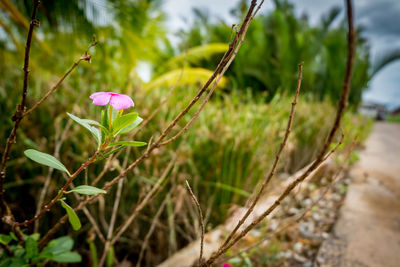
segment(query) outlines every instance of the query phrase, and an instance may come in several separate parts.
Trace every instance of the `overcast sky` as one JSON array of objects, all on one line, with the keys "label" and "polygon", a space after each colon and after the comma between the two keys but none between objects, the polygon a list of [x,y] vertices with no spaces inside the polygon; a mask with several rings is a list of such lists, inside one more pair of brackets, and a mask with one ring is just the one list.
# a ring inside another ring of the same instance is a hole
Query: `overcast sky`
[{"label": "overcast sky", "polygon": [[[355,7],[355,21],[357,25],[362,25],[365,29],[365,36],[370,41],[372,60],[379,56],[384,52],[391,49],[400,48],[400,0],[353,0]],[[186,28],[191,20],[193,7],[207,8],[213,16],[224,19],[229,24],[236,23],[230,15],[230,10],[237,5],[238,0],[166,0],[163,6],[168,15],[168,27],[172,33],[170,35],[173,40],[173,32],[181,28]],[[391,107],[400,106],[400,60],[389,65],[376,75],[371,82],[369,90],[364,93],[364,99],[387,104]],[[326,13],[332,6],[344,6],[344,0],[294,0],[295,10],[298,15],[305,13],[308,15],[311,24],[316,24],[319,20],[322,14]],[[261,10],[263,13],[270,11],[273,7],[272,1],[266,0]]]}]

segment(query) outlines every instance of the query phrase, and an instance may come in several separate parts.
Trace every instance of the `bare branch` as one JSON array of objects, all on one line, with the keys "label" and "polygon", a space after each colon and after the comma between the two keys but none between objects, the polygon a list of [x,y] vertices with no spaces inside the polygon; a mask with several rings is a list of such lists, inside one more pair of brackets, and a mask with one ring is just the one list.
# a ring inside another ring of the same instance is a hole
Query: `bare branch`
[{"label": "bare branch", "polygon": [[75,179],[78,175],[80,173],[84,170],[91,164],[95,161],[99,154],[99,151],[98,151],[90,157],[87,161],[80,166],[80,168],[70,175],[68,180],[62,188],[54,198],[44,206],[40,212],[36,214],[32,219],[26,220],[22,222],[17,222],[13,220],[8,220],[7,223],[14,226],[26,226],[34,222],[44,215],[47,212],[56,204],[58,199],[65,193],[70,185]]},{"label": "bare branch", "polygon": [[299,70],[298,73],[298,77],[295,96],[293,101],[286,129],[285,134],[279,149],[276,155],[275,160],[269,173],[265,178],[263,183],[261,187],[256,195],[247,211],[239,221],[236,226],[231,232],[224,242],[221,246],[222,248],[227,245],[237,231],[243,224],[252,212],[257,203],[261,197],[265,189],[275,174],[280,158],[282,152],[287,142],[292,126],[295,108],[299,94],[301,85],[303,62],[298,65]]},{"label": "bare branch", "polygon": [[[21,101],[12,117],[14,124],[13,128],[7,140],[6,146],[3,153],[1,162],[0,175],[0,207],[1,209],[0,214],[3,221],[10,220],[14,219],[11,211],[6,202],[4,198],[4,185],[6,173],[6,167],[12,145],[16,142],[16,136],[18,128],[23,117],[23,113],[25,109],[26,103],[26,99],[28,88],[29,68],[29,64],[31,44],[33,32],[34,27],[40,25],[38,20],[36,18],[37,11],[40,4],[40,0],[33,0],[33,7],[31,17],[25,49],[24,64],[23,69],[24,73],[22,93],[21,97]],[[12,227],[17,236],[20,240],[24,240],[24,238],[18,227]],[[4,218],[6,214],[7,218]]]},{"label": "bare branch", "polygon": [[[305,216],[309,212],[322,200],[329,191],[333,189],[336,184],[341,181],[344,176],[340,176],[343,172],[346,166],[343,163],[333,176],[332,180],[324,189],[318,198],[315,200],[299,214],[295,215],[288,219],[287,223],[279,229],[268,235],[264,237],[259,241],[242,250],[239,252],[229,256],[230,257],[219,261],[221,263],[230,259],[236,257],[241,254],[249,251],[253,248],[260,246],[260,245],[271,237],[271,235],[277,235],[281,233],[288,228],[294,224],[300,222]],[[357,142],[358,136],[356,136],[352,143],[352,144],[347,153],[343,162],[348,162],[350,156],[354,149]],[[341,144],[342,140],[327,154],[329,155],[333,154]]]},{"label": "bare branch", "polygon": [[197,199],[192,190],[187,180],[186,181],[186,186],[192,199],[196,206],[198,211],[200,224],[201,226],[201,233],[200,250],[199,261],[199,265],[201,265],[203,256],[204,240],[204,234],[205,230],[203,217],[201,209],[200,204]]},{"label": "bare branch", "polygon": [[155,185],[152,188],[146,195],[143,200],[139,203],[131,214],[128,218],[116,232],[113,237],[111,241],[111,245],[115,244],[121,236],[124,233],[134,220],[142,209],[148,204],[150,200],[153,196],[158,190],[167,177],[169,172],[175,164],[177,153],[172,160],[170,162],[164,171],[162,175]]},{"label": "bare branch", "polygon": [[79,65],[82,60],[86,61],[91,62],[91,57],[88,53],[89,49],[94,46],[98,43],[95,36],[93,36],[94,40],[93,41],[81,56],[56,83],[49,90],[44,96],[27,111],[23,113],[22,117],[28,116],[33,111],[38,108],[38,106],[44,102],[60,85],[71,72]]}]

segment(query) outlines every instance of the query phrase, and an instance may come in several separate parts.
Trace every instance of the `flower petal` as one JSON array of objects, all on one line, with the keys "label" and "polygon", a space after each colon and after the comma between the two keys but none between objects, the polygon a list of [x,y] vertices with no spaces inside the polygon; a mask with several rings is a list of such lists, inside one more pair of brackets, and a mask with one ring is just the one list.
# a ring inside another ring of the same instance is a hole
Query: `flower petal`
[{"label": "flower petal", "polygon": [[118,94],[112,94],[110,102],[110,106],[111,105],[117,110],[126,109],[134,106],[134,103],[132,99],[128,95]]},{"label": "flower petal", "polygon": [[113,93],[109,92],[96,92],[90,95],[90,99],[94,99],[96,97],[100,95],[110,95]]},{"label": "flower petal", "polygon": [[92,100],[93,98],[93,104],[96,105],[106,105],[110,102],[111,94],[112,93],[106,92],[96,92],[98,93],[93,93],[90,97]]}]

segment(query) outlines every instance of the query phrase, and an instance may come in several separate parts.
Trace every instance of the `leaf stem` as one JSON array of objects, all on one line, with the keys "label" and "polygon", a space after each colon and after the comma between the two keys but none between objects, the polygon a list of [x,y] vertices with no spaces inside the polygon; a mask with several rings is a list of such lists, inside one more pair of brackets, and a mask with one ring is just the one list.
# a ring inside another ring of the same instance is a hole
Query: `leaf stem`
[{"label": "leaf stem", "polygon": [[109,121],[108,121],[110,133],[112,130],[112,114],[113,110],[111,105],[109,105]]}]

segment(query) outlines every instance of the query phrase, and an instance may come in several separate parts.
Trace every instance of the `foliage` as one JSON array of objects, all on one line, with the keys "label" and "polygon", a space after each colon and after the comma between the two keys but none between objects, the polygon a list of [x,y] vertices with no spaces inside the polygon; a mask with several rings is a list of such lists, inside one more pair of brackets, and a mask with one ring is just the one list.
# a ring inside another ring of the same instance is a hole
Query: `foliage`
[{"label": "foliage", "polygon": [[[39,251],[37,242],[39,238],[39,234],[33,234],[29,236],[26,236],[25,247],[18,244],[18,240],[12,232],[8,235],[0,234],[0,243],[9,251],[7,252],[3,250],[0,254],[0,266],[25,266],[40,265],[47,262],[70,263],[74,263],[81,262],[82,258],[77,252],[72,251],[74,240],[68,236],[64,236],[53,240],[40,252]],[[9,252],[13,253],[12,256],[7,253]]]},{"label": "foliage", "polygon": [[[230,89],[245,90],[250,87],[254,92],[267,92],[269,102],[277,93],[290,92],[294,94],[298,62],[305,61],[304,70],[302,92],[312,99],[318,100],[331,99],[334,103],[339,97],[342,78],[344,74],[347,43],[345,26],[343,21],[336,26],[340,9],[336,7],[323,17],[317,26],[311,26],[306,17],[296,17],[292,4],[285,0],[275,0],[275,10],[264,15],[257,16],[252,23],[243,46],[226,75],[231,83]],[[203,47],[207,47],[220,42],[227,42],[233,29],[228,25],[218,22],[213,22],[206,11],[194,9],[195,21],[188,31],[181,31],[181,54],[176,58],[182,58],[188,46],[188,51],[199,50]],[[357,51],[349,101],[352,105],[357,106],[361,100],[362,91],[368,87],[368,83],[377,72],[392,61],[399,59],[397,51],[389,51],[371,67],[369,56],[369,46],[367,41],[363,36],[363,31],[360,27],[357,31]],[[215,58],[207,59],[204,55],[202,61],[190,62],[193,67],[213,68],[216,62]],[[242,1],[234,12],[238,17],[243,16],[241,10],[246,10],[246,1]]]}]

